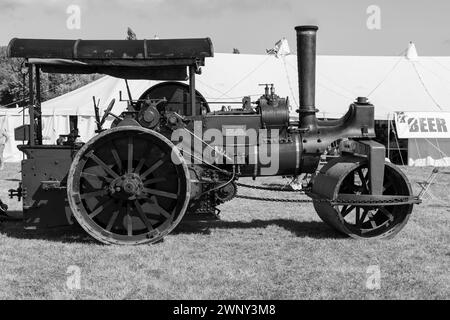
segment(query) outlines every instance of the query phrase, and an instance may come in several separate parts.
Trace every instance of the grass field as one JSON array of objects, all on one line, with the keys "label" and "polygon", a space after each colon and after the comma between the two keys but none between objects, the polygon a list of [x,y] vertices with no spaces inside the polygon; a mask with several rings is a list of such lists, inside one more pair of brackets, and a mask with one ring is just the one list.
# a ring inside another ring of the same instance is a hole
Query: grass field
[{"label": "grass field", "polygon": [[[450,188],[450,174],[442,174],[430,190],[441,200],[425,200],[423,204],[416,207],[406,227],[393,240],[357,241],[341,236],[321,222],[310,204],[260,202],[236,199],[221,206],[223,220],[192,225],[184,223],[159,244],[133,247],[104,246],[94,241],[81,230],[74,228],[45,231],[24,231],[20,222],[4,221],[0,223],[0,299],[96,299],[100,298],[113,299],[450,299]],[[9,206],[14,215],[19,215],[21,203],[7,199],[6,190],[17,186],[19,176],[19,164],[8,164],[0,174],[0,196]],[[418,194],[417,181],[425,180],[431,172],[432,168],[403,168]],[[81,289],[69,290],[66,284],[70,265],[81,268]],[[368,266],[378,266],[381,273],[381,289],[368,290],[366,282],[371,273],[367,273]],[[283,183],[282,178],[264,178],[251,183]],[[249,195],[264,195],[260,192],[249,191]]]}]

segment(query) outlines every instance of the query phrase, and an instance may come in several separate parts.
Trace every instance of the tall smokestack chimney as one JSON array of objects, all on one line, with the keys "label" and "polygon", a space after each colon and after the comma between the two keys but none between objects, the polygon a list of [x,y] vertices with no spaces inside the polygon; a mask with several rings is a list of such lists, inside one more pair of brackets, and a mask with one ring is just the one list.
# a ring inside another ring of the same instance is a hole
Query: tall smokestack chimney
[{"label": "tall smokestack chimney", "polygon": [[317,26],[297,26],[295,28],[297,35],[297,49],[298,69],[299,91],[300,108],[299,109],[299,127],[306,130],[313,131],[317,128],[317,123],[315,103],[315,89],[316,45],[316,35],[318,28]]}]

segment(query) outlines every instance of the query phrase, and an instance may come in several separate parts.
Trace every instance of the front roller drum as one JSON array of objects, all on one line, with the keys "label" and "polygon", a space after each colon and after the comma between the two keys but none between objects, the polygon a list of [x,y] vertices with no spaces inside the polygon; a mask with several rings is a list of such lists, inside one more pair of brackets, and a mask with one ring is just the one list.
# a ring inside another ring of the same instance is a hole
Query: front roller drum
[{"label": "front roller drum", "polygon": [[[330,202],[317,200],[314,204],[316,211],[322,220],[335,229],[351,237],[359,239],[374,238],[388,238],[393,236],[405,226],[412,211],[413,204],[409,203],[393,205],[392,203],[383,205],[382,202],[368,205],[354,204],[334,204]],[[326,199],[339,200],[339,195],[351,195],[355,198],[359,195],[371,195],[370,178],[367,158],[349,156],[332,160],[322,168],[315,178],[313,184],[312,193],[320,199]],[[389,163],[385,163],[382,195],[387,196],[412,196],[412,189],[405,175],[395,166]]]},{"label": "front roller drum", "polygon": [[127,245],[157,242],[174,229],[184,216],[190,197],[190,183],[188,169],[183,157],[169,140],[157,132],[137,126],[120,126],[103,132],[86,143],[77,153],[70,168],[67,185],[68,199],[73,215],[81,226],[92,236],[103,243]]}]

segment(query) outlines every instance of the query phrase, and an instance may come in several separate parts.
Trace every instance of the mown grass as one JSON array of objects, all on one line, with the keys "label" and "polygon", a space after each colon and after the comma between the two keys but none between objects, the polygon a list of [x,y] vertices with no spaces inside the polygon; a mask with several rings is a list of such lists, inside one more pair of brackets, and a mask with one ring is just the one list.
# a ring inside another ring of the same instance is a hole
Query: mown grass
[{"label": "mown grass", "polygon": [[[343,237],[322,223],[310,204],[260,202],[236,199],[221,206],[222,221],[183,224],[159,244],[133,247],[104,246],[94,241],[80,229],[70,228],[41,231],[25,231],[19,222],[3,221],[0,225],[0,299],[250,299],[446,299],[450,297],[449,245],[450,175],[442,174],[430,190],[441,200],[427,200],[415,209],[406,228],[392,240],[357,241]],[[9,204],[12,211],[20,214],[20,202],[6,199],[6,190],[17,185],[19,164],[7,164],[5,170],[0,172],[0,197]],[[377,264],[381,271],[381,289],[371,291],[365,286],[368,278],[367,267]],[[73,265],[81,267],[81,290],[69,290],[66,284],[68,267]],[[403,168],[418,193],[417,181],[425,180],[432,168]],[[256,180],[256,184],[283,183],[281,177]],[[249,195],[273,195],[247,189]]]}]

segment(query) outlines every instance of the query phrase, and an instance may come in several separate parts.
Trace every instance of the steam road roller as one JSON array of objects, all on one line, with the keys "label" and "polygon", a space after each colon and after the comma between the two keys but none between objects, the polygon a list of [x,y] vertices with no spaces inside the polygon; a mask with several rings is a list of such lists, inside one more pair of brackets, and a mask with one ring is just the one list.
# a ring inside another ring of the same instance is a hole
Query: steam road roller
[{"label": "steam road roller", "polygon": [[[103,243],[127,245],[157,242],[174,229],[183,218],[217,212],[217,206],[236,197],[239,178],[245,177],[309,175],[307,192],[321,220],[340,232],[356,239],[392,237],[404,227],[418,199],[413,194],[407,178],[395,165],[385,162],[385,147],[374,141],[374,107],[365,97],[358,97],[341,118],[333,120],[318,120],[315,98],[316,26],[297,26],[296,31],[300,106],[296,120],[289,117],[289,99],[278,96],[273,85],[267,84],[260,98],[255,101],[246,96],[239,104],[212,111],[209,102],[194,86],[207,57],[214,57],[210,38],[143,40],[70,40],[12,39],[8,48],[9,57],[25,58],[29,69],[29,123],[15,129],[16,140],[25,141],[19,148],[27,157],[22,162],[22,180],[20,188],[10,191],[10,195],[23,198],[24,225],[44,228],[77,223],[93,237]],[[77,117],[70,117],[70,132],[51,144],[43,144],[40,73],[100,73],[122,78],[127,84],[127,94],[118,98],[128,106],[117,115],[112,112],[115,100],[111,101],[101,114],[98,101],[94,98],[95,134],[86,142],[80,142]],[[151,79],[159,82],[135,98],[128,85],[129,79]],[[319,166],[321,157],[331,145],[336,146],[339,156]]]}]

